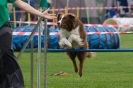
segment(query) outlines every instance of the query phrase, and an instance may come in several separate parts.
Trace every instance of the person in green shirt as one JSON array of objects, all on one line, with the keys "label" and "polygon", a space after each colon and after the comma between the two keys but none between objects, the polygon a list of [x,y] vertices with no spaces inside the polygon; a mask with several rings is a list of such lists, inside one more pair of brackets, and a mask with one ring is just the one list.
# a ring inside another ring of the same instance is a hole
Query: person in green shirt
[{"label": "person in green shirt", "polygon": [[14,57],[14,53],[11,47],[12,41],[12,32],[11,27],[9,22],[8,9],[7,5],[8,3],[12,3],[20,8],[25,11],[27,11],[27,12],[32,14],[35,15],[48,19],[55,19],[56,17],[56,15],[54,14],[48,14],[49,9],[43,12],[40,12],[32,7],[28,4],[20,0],[0,0],[0,88],[24,88],[24,82],[22,72],[19,66],[15,56]]}]

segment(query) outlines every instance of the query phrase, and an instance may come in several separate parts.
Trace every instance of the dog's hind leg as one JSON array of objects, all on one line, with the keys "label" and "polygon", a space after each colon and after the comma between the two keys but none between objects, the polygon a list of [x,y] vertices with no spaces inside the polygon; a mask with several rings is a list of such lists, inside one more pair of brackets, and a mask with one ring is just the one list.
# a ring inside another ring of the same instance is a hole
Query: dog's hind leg
[{"label": "dog's hind leg", "polygon": [[74,70],[77,74],[78,70],[78,69],[75,58],[76,58],[76,53],[73,52],[69,53],[71,52],[67,52],[67,54],[72,61],[73,62]]},{"label": "dog's hind leg", "polygon": [[85,54],[85,52],[81,53],[77,53],[77,56],[80,62],[79,65],[79,76],[82,77],[82,74],[83,64],[86,57]]}]

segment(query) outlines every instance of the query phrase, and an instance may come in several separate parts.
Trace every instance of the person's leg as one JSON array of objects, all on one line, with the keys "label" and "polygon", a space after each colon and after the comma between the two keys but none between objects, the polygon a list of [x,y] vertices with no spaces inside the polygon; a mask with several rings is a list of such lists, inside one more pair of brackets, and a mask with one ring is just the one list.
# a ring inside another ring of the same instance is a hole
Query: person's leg
[{"label": "person's leg", "polygon": [[7,32],[7,33],[2,34],[0,37],[0,53],[2,54],[7,53],[11,55],[13,55],[13,49],[12,51],[11,46],[12,42],[11,44],[12,40],[12,35],[11,34]]},{"label": "person's leg", "polygon": [[[11,41],[10,37],[11,39],[11,34],[7,33],[5,33],[1,35],[0,38],[0,58],[2,56],[4,52],[10,52],[12,55],[12,51],[10,50],[11,44],[10,45]],[[0,75],[0,83],[1,83],[5,80],[6,76],[6,75],[2,73],[6,73],[4,71],[3,65],[3,61],[1,58],[0,61],[1,67],[0,65],[1,69],[0,72],[1,70]]]},{"label": "person's leg", "polygon": [[5,27],[4,26],[3,31],[4,29],[8,31],[3,33],[0,36],[0,65],[1,63],[0,68],[0,88],[5,88],[9,87],[10,88],[10,87],[15,88],[24,88],[24,84],[23,77],[21,70],[16,60],[16,56],[15,58],[12,48],[11,50],[12,44],[12,35],[9,31],[12,29],[9,27]]}]

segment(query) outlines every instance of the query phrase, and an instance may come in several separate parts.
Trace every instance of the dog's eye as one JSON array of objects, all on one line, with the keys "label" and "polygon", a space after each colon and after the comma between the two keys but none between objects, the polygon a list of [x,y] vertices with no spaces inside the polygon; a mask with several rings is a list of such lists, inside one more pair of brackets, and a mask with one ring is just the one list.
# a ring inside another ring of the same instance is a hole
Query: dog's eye
[{"label": "dog's eye", "polygon": [[58,19],[61,20],[61,17]]}]

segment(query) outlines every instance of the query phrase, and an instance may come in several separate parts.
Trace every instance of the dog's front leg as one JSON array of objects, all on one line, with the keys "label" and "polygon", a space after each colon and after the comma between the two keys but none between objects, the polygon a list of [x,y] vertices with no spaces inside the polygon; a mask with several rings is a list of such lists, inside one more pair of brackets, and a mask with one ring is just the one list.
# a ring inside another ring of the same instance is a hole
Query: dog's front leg
[{"label": "dog's front leg", "polygon": [[65,38],[61,38],[59,42],[60,47],[65,49],[69,49],[73,47],[72,46],[70,42]]},{"label": "dog's front leg", "polygon": [[68,39],[68,40],[71,44],[73,40],[74,41],[78,43],[77,44],[81,46],[84,45],[83,40],[84,39],[81,39],[79,35],[71,34]]}]

